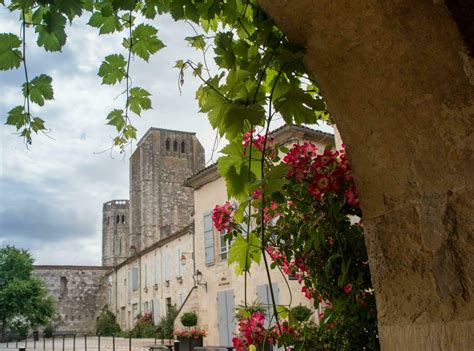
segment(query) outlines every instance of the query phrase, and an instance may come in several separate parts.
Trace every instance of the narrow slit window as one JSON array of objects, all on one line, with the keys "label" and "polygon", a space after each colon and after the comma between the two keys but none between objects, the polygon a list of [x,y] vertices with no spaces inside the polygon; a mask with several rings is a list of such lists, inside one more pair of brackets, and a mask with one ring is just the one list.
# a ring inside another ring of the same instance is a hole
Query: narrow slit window
[{"label": "narrow slit window", "polygon": [[166,141],[166,150],[170,150],[170,141],[168,138]]},{"label": "narrow slit window", "polygon": [[120,216],[118,215],[116,215],[116,223],[119,224],[120,222]]},{"label": "narrow slit window", "polygon": [[122,214],[121,219],[122,224],[126,223],[125,222],[125,216],[123,215]]},{"label": "narrow slit window", "polygon": [[184,141],[182,141],[181,144],[181,153],[185,153],[186,151],[186,146]]},{"label": "narrow slit window", "polygon": [[175,153],[178,149],[178,142],[175,140],[173,144],[173,151],[175,151]]}]

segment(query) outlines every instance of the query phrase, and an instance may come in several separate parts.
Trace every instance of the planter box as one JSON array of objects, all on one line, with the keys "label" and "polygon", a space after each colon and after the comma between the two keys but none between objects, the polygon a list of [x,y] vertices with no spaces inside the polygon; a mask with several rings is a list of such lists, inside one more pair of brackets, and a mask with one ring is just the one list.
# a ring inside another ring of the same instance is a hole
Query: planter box
[{"label": "planter box", "polygon": [[196,347],[202,347],[203,345],[203,337],[194,338],[182,337],[178,337],[179,345],[179,350],[182,351],[193,351],[195,346]]}]

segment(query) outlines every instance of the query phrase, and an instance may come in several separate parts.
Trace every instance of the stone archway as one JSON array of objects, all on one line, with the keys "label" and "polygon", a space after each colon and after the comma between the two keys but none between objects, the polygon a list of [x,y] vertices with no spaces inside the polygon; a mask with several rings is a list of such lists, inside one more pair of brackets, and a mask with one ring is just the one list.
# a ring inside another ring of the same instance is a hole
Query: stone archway
[{"label": "stone archway", "polygon": [[344,1],[340,0],[258,0],[261,5],[292,41],[306,48],[305,62],[318,81],[348,149],[360,193],[366,226],[366,237],[377,301],[381,344],[384,350],[467,350],[474,342],[474,158],[474,60],[469,54],[462,21],[455,22],[451,12],[442,0],[401,0],[397,1],[363,0]]}]

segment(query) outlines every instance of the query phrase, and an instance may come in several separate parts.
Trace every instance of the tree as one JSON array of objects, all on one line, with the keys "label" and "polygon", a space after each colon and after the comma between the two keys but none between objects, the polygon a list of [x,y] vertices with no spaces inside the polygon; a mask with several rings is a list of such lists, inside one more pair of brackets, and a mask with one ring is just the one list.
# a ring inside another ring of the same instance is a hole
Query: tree
[{"label": "tree", "polygon": [[0,248],[0,316],[2,339],[7,331],[12,329],[15,324],[20,324],[29,328],[35,328],[41,325],[46,325],[49,320],[53,317],[55,312],[53,299],[49,296],[44,283],[40,278],[33,276],[33,264],[34,260],[28,250],[18,249],[12,246],[5,246]]}]

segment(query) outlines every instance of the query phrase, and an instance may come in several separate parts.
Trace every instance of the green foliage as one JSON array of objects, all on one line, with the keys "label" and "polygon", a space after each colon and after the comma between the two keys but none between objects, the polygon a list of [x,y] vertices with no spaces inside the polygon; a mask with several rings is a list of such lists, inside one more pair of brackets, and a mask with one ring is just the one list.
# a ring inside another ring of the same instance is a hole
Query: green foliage
[{"label": "green foliage", "polygon": [[96,322],[96,331],[97,335],[106,336],[111,336],[116,334],[120,332],[120,327],[116,321],[116,316],[112,312],[107,309],[104,309],[99,316]]},{"label": "green foliage", "polygon": [[299,305],[290,309],[290,318],[293,318],[295,321],[300,322],[304,322],[308,320],[311,316],[313,312],[308,307],[300,305]]},{"label": "green foliage", "polygon": [[54,330],[52,324],[48,323],[50,324],[45,325],[47,326],[43,329],[43,337],[46,338],[51,338],[53,336]]},{"label": "green foliage", "polygon": [[148,110],[152,108],[151,101],[149,97],[151,94],[144,89],[136,87],[130,89],[130,96],[128,102],[128,106],[130,110],[140,116],[142,110]]},{"label": "green foliage", "polygon": [[113,54],[108,56],[107,56],[101,65],[99,69],[98,75],[103,78],[102,84],[112,85],[122,81],[122,80],[126,75],[126,65],[127,63],[125,59],[122,54]]},{"label": "green foliage", "polygon": [[252,232],[248,234],[247,238],[245,238],[240,234],[237,235],[234,240],[229,251],[228,257],[228,261],[229,265],[233,263],[237,263],[235,269],[236,274],[240,275],[244,272],[248,272],[253,262],[259,264],[262,256],[260,246],[261,248],[261,244],[259,238]]},{"label": "green foliage", "polygon": [[31,101],[41,106],[45,105],[44,104],[45,100],[51,100],[54,98],[53,89],[51,84],[52,82],[52,78],[44,74],[41,74],[30,81],[28,85],[25,82],[22,87],[23,94],[25,97],[29,97]]},{"label": "green foliage", "polygon": [[197,325],[198,319],[197,314],[194,312],[186,312],[181,316],[180,320],[183,326],[188,327],[192,327]]},{"label": "green foliage", "polygon": [[33,275],[33,259],[28,251],[15,248],[11,246],[0,247],[0,317],[2,336],[8,329],[25,327],[28,328],[35,328],[41,325],[45,325],[54,315],[54,304],[52,299],[48,294],[43,281]]},{"label": "green foliage", "polygon": [[165,339],[173,339],[174,322],[177,316],[177,310],[175,306],[168,306],[168,308],[165,316],[162,316],[158,325],[156,329],[157,331],[157,337]]},{"label": "green foliage", "polygon": [[[165,47],[162,41],[158,39],[157,34],[157,29],[150,25],[146,24],[140,24],[133,30],[131,40],[132,45],[131,48],[131,52],[144,60],[148,62],[150,57],[150,56],[154,54],[160,50]],[[130,46],[130,39],[124,39],[123,46],[128,49]]]},{"label": "green foliage", "polygon": [[157,329],[154,324],[153,321],[151,314],[147,313],[145,313],[141,318],[140,317],[131,332],[131,336],[134,338],[152,338],[156,336],[156,331]]},{"label": "green foliage", "polygon": [[52,5],[42,13],[41,24],[35,25],[35,30],[38,35],[37,42],[38,46],[42,46],[47,51],[60,51],[66,42],[67,36],[65,30],[66,20],[66,16],[59,11],[60,10]]},{"label": "green foliage", "polygon": [[21,44],[21,40],[17,35],[10,33],[0,33],[0,70],[8,70],[19,67],[21,63],[22,58],[22,54],[19,49]]},{"label": "green foliage", "polygon": [[238,305],[235,311],[235,317],[234,315],[235,320],[239,320],[249,318],[251,317],[251,315],[257,312],[265,313],[267,312],[266,308],[264,308],[258,300],[256,300],[249,303],[249,302]]}]

